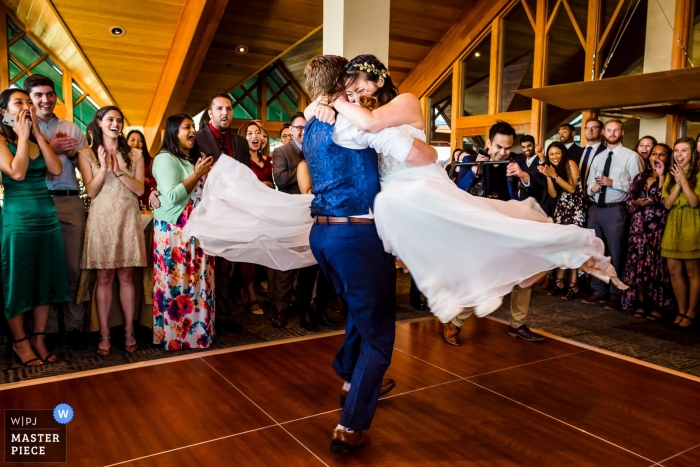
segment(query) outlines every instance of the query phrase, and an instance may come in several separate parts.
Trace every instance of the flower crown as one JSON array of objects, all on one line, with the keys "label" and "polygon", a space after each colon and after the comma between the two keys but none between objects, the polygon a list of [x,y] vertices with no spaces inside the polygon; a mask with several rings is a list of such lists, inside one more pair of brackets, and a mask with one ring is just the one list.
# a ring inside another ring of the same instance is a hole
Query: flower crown
[{"label": "flower crown", "polygon": [[381,70],[377,69],[374,64],[369,64],[365,61],[363,64],[355,63],[352,67],[358,68],[362,71],[366,72],[370,72],[378,76],[381,76],[386,79],[386,77],[391,75],[387,69]]}]

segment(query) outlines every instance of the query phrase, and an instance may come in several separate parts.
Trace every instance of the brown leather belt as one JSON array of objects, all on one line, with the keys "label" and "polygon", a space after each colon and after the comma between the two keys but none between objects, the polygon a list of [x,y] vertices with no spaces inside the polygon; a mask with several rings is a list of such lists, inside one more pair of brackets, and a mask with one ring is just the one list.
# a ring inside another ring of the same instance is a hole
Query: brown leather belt
[{"label": "brown leather belt", "polygon": [[346,217],[315,216],[315,223],[320,224],[374,224],[374,220],[368,218]]}]

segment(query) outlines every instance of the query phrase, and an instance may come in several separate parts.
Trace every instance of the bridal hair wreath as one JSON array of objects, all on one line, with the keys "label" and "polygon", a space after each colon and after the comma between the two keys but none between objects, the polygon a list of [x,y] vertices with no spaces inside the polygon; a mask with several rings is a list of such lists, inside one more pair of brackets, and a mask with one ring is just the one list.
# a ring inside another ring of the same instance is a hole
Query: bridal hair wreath
[{"label": "bridal hair wreath", "polygon": [[362,71],[366,72],[370,72],[378,76],[381,76],[386,79],[386,77],[391,75],[387,69],[380,70],[376,68],[374,64],[368,64],[367,62],[361,63],[356,63],[351,66],[358,68]]}]

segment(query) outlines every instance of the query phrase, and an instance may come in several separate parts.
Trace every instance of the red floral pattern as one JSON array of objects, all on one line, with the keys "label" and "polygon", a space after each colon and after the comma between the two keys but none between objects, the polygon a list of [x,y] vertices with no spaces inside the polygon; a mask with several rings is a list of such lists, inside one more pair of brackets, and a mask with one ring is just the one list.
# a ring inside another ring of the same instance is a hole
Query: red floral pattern
[{"label": "red floral pattern", "polygon": [[192,194],[189,201],[175,224],[154,219],[154,344],[162,344],[166,350],[179,350],[191,348],[208,348],[214,339],[215,306],[214,297],[214,258],[205,255],[195,238],[183,239],[182,230],[194,208],[201,198],[204,180],[202,178]]}]

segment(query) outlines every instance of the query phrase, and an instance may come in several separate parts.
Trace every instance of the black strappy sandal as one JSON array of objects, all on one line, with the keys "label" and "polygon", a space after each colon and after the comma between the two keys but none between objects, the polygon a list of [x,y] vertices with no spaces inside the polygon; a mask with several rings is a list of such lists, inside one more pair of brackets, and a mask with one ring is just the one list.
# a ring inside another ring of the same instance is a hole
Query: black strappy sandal
[{"label": "black strappy sandal", "polygon": [[578,287],[577,283],[570,283],[566,294],[560,298],[563,300],[569,301],[575,299],[575,298],[579,291],[579,287]]},{"label": "black strappy sandal", "polygon": [[[49,352],[49,353],[46,357],[42,358],[40,357],[43,361],[45,363],[55,363],[58,359],[55,353],[53,353]],[[32,334],[32,337],[37,336],[46,336],[46,332],[36,332]],[[51,357],[53,357],[53,360],[50,360]]]},{"label": "black strappy sandal", "polygon": [[547,295],[550,296],[555,296],[560,294],[564,289],[564,280],[562,279],[556,279],[554,287],[549,291]]},{"label": "black strappy sandal", "polygon": [[[44,360],[39,357],[32,358],[26,361],[22,361],[18,353],[12,348],[12,352],[16,362],[21,364],[26,367],[36,367],[44,365]],[[29,339],[26,335],[22,339],[14,340],[13,343],[17,344]],[[38,365],[30,365],[35,362],[42,362]],[[33,352],[33,347],[32,350]]]}]

